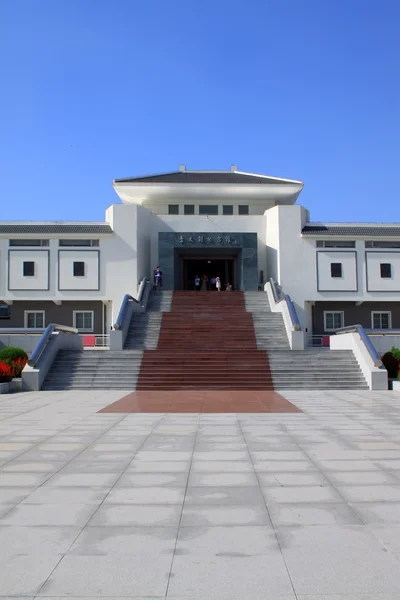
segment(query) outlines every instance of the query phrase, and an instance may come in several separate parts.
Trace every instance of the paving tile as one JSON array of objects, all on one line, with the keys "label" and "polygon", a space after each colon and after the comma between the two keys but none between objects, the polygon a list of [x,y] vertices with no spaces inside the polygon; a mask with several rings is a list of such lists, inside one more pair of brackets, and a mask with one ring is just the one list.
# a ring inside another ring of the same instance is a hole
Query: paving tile
[{"label": "paving tile", "polygon": [[50,473],[58,470],[62,468],[64,464],[63,462],[39,462],[37,463],[16,459],[10,462],[9,462],[0,468],[1,473]]},{"label": "paving tile", "polygon": [[188,504],[184,506],[180,525],[183,527],[191,526],[202,527],[208,526],[263,525],[270,525],[271,521],[266,507],[258,504],[254,506],[250,505],[242,505],[236,506],[232,505],[220,506],[216,505],[198,506]]},{"label": "paving tile", "polygon": [[0,518],[10,511],[13,507],[14,509],[15,504],[0,504]]},{"label": "paving tile", "polygon": [[258,487],[259,485],[257,477],[254,473],[227,473],[222,472],[218,473],[193,473],[190,475],[188,485],[195,487],[216,487],[221,486]]},{"label": "paving tile", "polygon": [[52,556],[37,554],[26,556],[12,556],[4,558],[0,558],[1,582],[1,593],[5,596],[15,597],[16,596],[35,596],[55,567],[60,560],[60,556],[56,555]]},{"label": "paving tile", "polygon": [[305,503],[309,502],[317,504],[325,502],[329,503],[340,502],[344,501],[332,486],[292,486],[276,487],[268,486],[263,488],[263,491],[267,504],[274,503]]},{"label": "paving tile", "polygon": [[297,461],[254,461],[254,468],[256,472],[278,472],[278,473],[287,471],[290,472],[315,471],[315,466],[312,462],[308,461]]},{"label": "paving tile", "polygon": [[332,504],[328,503],[319,504],[311,503],[297,504],[299,503],[275,504],[269,504],[268,509],[269,515],[274,526],[287,525],[333,525],[338,524],[361,525],[362,521],[354,510],[347,504],[345,502]]},{"label": "paving tile", "polygon": [[203,460],[210,461],[240,461],[249,459],[249,455],[247,451],[199,451],[195,450],[193,454],[193,460],[199,461]]},{"label": "paving tile", "polygon": [[0,499],[1,503],[6,504],[16,504],[20,502],[30,494],[35,488],[31,487],[24,488],[22,487],[12,487],[8,488],[4,487],[1,487],[0,492]]},{"label": "paving tile", "polygon": [[372,485],[377,484],[396,484],[400,485],[400,481],[396,480],[395,476],[389,473],[374,471],[353,472],[345,471],[343,472],[329,472],[329,480],[335,485],[346,485],[368,484]]},{"label": "paving tile", "polygon": [[85,526],[97,508],[97,506],[93,504],[20,504],[0,519],[0,525],[25,526],[74,526],[81,527]]},{"label": "paving tile", "polygon": [[188,473],[190,469],[190,461],[163,461],[162,464],[158,461],[139,461],[135,458],[130,464],[127,469],[127,473],[133,472],[142,473]]},{"label": "paving tile", "polygon": [[[20,556],[25,555],[29,556],[34,555],[64,555],[81,532],[81,527],[47,527],[35,526],[27,527],[11,526],[9,527],[0,527],[0,559],[15,555]],[[2,590],[0,582],[0,595]]]},{"label": "paving tile", "polygon": [[144,487],[155,486],[178,487],[186,487],[188,479],[188,473],[133,473],[129,473],[125,473],[116,483],[116,488],[121,487]]},{"label": "paving tile", "polygon": [[40,485],[48,478],[49,474],[47,473],[8,473],[0,472],[0,495],[2,496],[1,487],[35,487]]},{"label": "paving tile", "polygon": [[335,525],[337,526],[285,527],[276,529],[277,535],[296,594],[346,594],[367,593],[371,594],[394,593],[400,594],[400,565],[390,553],[384,552],[382,546],[369,530],[362,526],[346,525]]},{"label": "paving tile", "polygon": [[400,485],[381,485],[378,484],[374,485],[360,485],[336,486],[341,495],[349,502],[368,502],[391,501],[400,501]]},{"label": "paving tile", "polygon": [[155,557],[161,554],[170,554],[172,559],[178,533],[178,527],[97,527],[87,526],[70,549],[68,554],[77,555],[109,555],[113,556],[128,555],[138,555],[149,554]]},{"label": "paving tile", "polygon": [[58,487],[42,486],[31,493],[23,500],[22,504],[95,504],[99,506],[109,492],[111,488],[81,487]]},{"label": "paving tile", "polygon": [[60,475],[68,473],[75,473],[79,474],[86,473],[102,473],[119,474],[123,473],[132,458],[128,455],[125,461],[79,461],[75,459],[67,464],[59,471]]},{"label": "paving tile", "polygon": [[364,523],[368,524],[400,524],[400,502],[362,502],[360,503],[351,503],[351,507],[360,517]]},{"label": "paving tile", "polygon": [[183,503],[185,495],[185,487],[160,487],[152,486],[150,487],[126,487],[114,488],[106,498],[104,504],[163,504],[161,505],[177,504],[181,505]]},{"label": "paving tile", "polygon": [[102,505],[98,510],[90,522],[90,526],[152,526],[173,527],[178,525],[182,510],[182,505],[144,505],[112,505]]},{"label": "paving tile", "polygon": [[284,472],[280,473],[276,472],[270,473],[258,473],[258,478],[261,486],[306,486],[326,485],[330,485],[328,480],[319,471],[313,472],[302,472],[298,473],[294,472]]},{"label": "paving tile", "polygon": [[197,460],[193,460],[191,467],[191,473],[253,473],[254,469],[251,461],[236,461],[232,462],[226,461],[215,461]]},{"label": "paving tile", "polygon": [[284,594],[294,599],[292,588],[281,554],[277,546],[271,546],[271,550],[267,553],[260,556],[243,557],[235,556],[216,556],[208,558],[203,555],[191,554],[187,556],[174,556],[171,579],[169,586],[168,597],[181,597],[193,600],[215,599],[222,600],[241,600],[246,597],[255,600],[275,599]]},{"label": "paving tile", "polygon": [[157,554],[156,563],[153,556],[148,554],[126,556],[122,555],[118,556],[118,560],[113,560],[108,556],[79,556],[69,555],[64,557],[40,591],[41,596],[90,596],[100,598],[104,596],[128,596],[133,597],[142,595],[165,597],[171,564],[171,554]]},{"label": "paving tile", "polygon": [[45,487],[100,487],[113,486],[119,477],[119,473],[60,473],[55,475],[48,480]]},{"label": "paving tile", "polygon": [[180,529],[178,536],[176,547],[176,553],[178,556],[183,555],[203,555],[208,558],[217,557],[239,557],[243,558],[267,554],[272,550],[277,549],[275,532],[271,526],[243,526],[187,527]]},{"label": "paving tile", "polygon": [[192,456],[192,452],[186,451],[163,452],[159,451],[149,451],[141,450],[135,455],[135,460],[139,461],[164,462],[169,462],[182,461],[187,462],[191,460]]},{"label": "paving tile", "polygon": [[198,505],[204,504],[205,505],[255,505],[264,506],[265,502],[260,489],[255,487],[238,487],[233,486],[229,487],[206,487],[208,488],[194,487],[188,488],[185,499],[185,505],[189,505],[193,504]]}]

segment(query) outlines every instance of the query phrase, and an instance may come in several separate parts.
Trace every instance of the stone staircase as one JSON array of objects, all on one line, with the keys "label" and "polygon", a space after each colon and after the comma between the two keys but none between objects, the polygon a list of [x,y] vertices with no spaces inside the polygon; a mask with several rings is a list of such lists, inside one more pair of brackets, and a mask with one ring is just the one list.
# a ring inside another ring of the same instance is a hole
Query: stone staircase
[{"label": "stone staircase", "polygon": [[145,351],[143,358],[137,390],[224,390],[253,389],[260,390],[273,389],[271,376],[266,352],[257,349],[257,342],[251,313],[246,311],[245,298],[242,292],[219,293],[214,292],[175,292],[171,304],[171,312],[163,314],[161,329],[156,350]]},{"label": "stone staircase", "polygon": [[42,387],[43,390],[51,390],[96,389],[100,390],[113,389],[134,390],[136,387],[143,355],[143,351],[129,351],[86,350],[81,352],[69,351],[59,351],[48,374]]},{"label": "stone staircase", "polygon": [[310,390],[339,389],[345,390],[360,389],[369,389],[356,359],[352,351],[343,350],[315,349],[306,349],[297,351],[275,350],[268,353],[270,366],[275,390],[305,389]]},{"label": "stone staircase", "polygon": [[149,298],[146,313],[133,313],[124,347],[124,349],[153,349],[157,348],[163,313],[171,311],[172,292],[153,292]]},{"label": "stone staircase", "polygon": [[158,390],[222,390],[367,389],[367,385],[352,351],[332,351],[324,349],[312,349],[301,351],[290,351],[282,314],[271,312],[266,292],[214,292],[153,292],[150,296],[146,313],[133,313],[124,351],[88,350],[81,352],[63,351],[59,352],[43,385],[44,390],[87,389]]},{"label": "stone staircase", "polygon": [[252,314],[253,323],[256,336],[257,344],[257,349],[274,350],[290,350],[289,342],[287,337],[282,314],[277,312],[275,313],[271,312],[270,306],[268,300],[268,296],[266,292],[245,292],[245,302],[246,310]]}]

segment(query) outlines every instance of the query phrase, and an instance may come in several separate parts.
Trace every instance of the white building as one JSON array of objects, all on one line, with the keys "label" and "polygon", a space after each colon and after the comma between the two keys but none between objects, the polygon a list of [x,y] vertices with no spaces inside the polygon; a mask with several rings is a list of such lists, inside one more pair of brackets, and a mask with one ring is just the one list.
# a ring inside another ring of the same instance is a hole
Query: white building
[{"label": "white building", "polygon": [[196,274],[219,275],[224,283],[231,282],[236,290],[261,290],[271,276],[293,300],[303,327],[307,332],[322,335],[340,326],[358,323],[367,328],[400,328],[400,224],[312,223],[307,209],[296,203],[303,187],[300,181],[241,172],[234,166],[228,171],[188,171],[182,164],[177,172],[150,176],[114,180],[113,186],[121,201],[107,209],[105,223],[35,222],[0,222],[0,314],[2,327],[41,327],[53,322],[75,326],[84,332],[107,333],[115,321],[122,298],[127,293],[136,296],[139,282],[143,277],[151,278],[156,265],[160,265],[163,275],[164,289],[191,289]]}]

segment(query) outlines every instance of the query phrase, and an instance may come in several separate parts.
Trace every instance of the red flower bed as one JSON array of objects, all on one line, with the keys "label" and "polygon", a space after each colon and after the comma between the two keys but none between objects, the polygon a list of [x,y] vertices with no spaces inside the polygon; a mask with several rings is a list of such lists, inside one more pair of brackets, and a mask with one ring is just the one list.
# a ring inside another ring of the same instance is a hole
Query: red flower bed
[{"label": "red flower bed", "polygon": [[0,382],[8,382],[12,380],[13,376],[13,369],[11,365],[5,362],[0,362]]}]

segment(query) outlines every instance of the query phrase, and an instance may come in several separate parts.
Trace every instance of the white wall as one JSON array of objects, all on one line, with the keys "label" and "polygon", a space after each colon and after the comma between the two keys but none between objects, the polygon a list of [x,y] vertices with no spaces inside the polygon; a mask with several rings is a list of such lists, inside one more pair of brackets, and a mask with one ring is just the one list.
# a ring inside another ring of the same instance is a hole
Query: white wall
[{"label": "white wall", "polygon": [[[8,288],[15,291],[19,290],[24,292],[33,290],[40,291],[47,291],[49,288],[49,250],[15,250],[9,250],[9,262],[8,266],[9,276]],[[23,262],[34,262],[34,276],[23,276]]]},{"label": "white wall", "polygon": [[[356,252],[352,251],[321,250],[317,252],[317,257],[318,291],[357,291],[358,284],[357,275],[357,267]],[[342,277],[332,277],[331,268],[331,263],[340,263],[342,266]]]},{"label": "white wall", "polygon": [[[366,270],[366,284],[369,292],[400,292],[400,252],[392,251],[365,251],[367,269]],[[381,278],[380,264],[387,263],[391,264],[392,278]]]},{"label": "white wall", "polygon": [[[100,254],[99,250],[86,250],[70,249],[68,250],[59,250],[58,281],[58,287],[59,291],[63,291],[70,290],[77,291],[100,290],[100,277],[99,268]],[[74,276],[73,270],[74,262],[84,262],[84,276]]]}]

